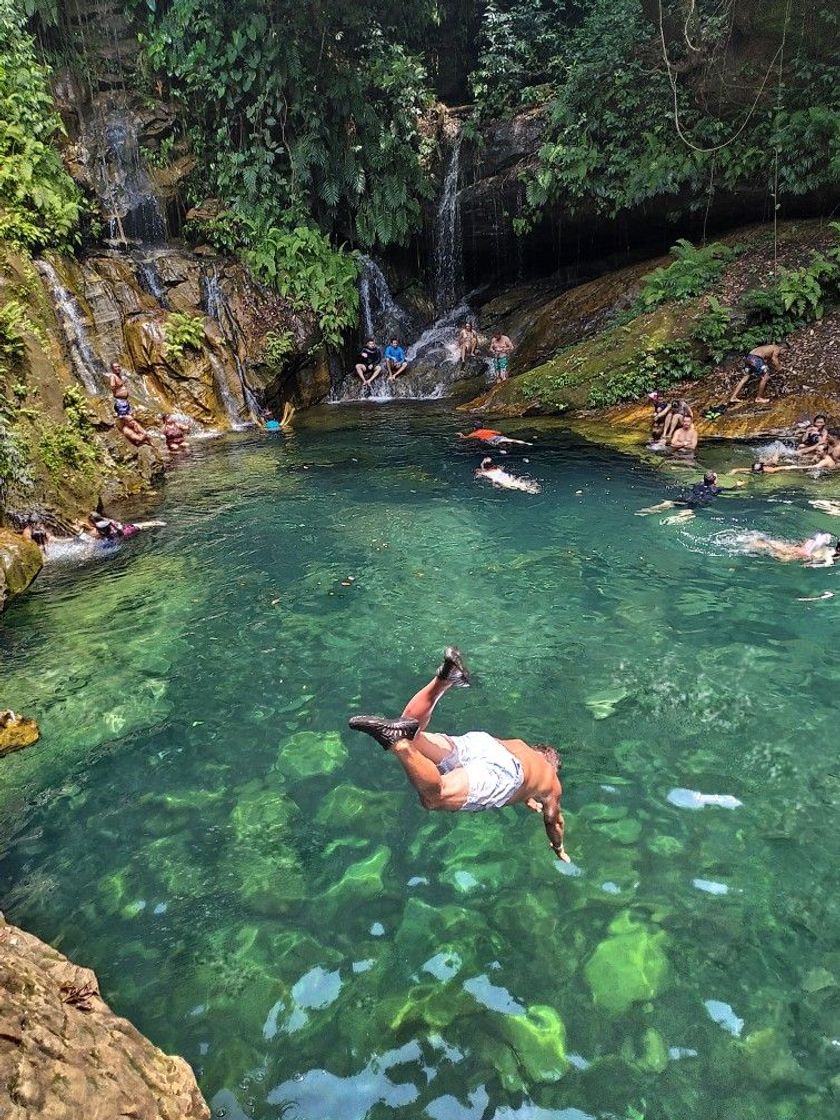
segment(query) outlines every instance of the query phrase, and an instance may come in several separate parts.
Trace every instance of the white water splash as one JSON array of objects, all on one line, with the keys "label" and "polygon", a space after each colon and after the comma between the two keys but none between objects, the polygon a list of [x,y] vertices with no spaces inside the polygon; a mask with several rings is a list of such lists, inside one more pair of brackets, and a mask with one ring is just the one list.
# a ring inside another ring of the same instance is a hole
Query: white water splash
[{"label": "white water splash", "polygon": [[436,307],[439,313],[445,313],[456,303],[463,273],[462,250],[458,196],[462,136],[459,132],[454,141],[444,175],[436,216],[434,242],[434,291]]}]

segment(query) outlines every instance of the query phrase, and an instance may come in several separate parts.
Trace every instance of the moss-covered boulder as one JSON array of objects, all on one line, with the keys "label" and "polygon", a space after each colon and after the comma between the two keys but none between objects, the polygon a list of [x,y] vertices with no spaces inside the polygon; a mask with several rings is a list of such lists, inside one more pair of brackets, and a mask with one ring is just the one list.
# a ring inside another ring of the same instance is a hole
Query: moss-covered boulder
[{"label": "moss-covered boulder", "polygon": [[43,563],[41,552],[37,545],[10,531],[0,529],[0,612],[4,609],[10,599],[26,590],[41,570]]},{"label": "moss-covered boulder", "polygon": [[607,387],[613,379],[629,375],[640,366],[645,354],[686,340],[691,332],[696,303],[664,306],[651,313],[639,316],[626,323],[613,326],[594,336],[569,347],[525,373],[495,386],[487,393],[462,407],[467,410],[485,409],[495,415],[556,414],[587,407],[597,393]]}]

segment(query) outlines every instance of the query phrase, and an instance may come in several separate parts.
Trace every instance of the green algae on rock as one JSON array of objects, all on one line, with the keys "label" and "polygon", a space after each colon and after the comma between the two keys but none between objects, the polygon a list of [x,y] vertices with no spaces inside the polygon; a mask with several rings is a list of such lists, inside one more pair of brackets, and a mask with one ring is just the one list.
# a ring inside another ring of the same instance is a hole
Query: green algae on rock
[{"label": "green algae on rock", "polygon": [[596,1005],[615,1015],[624,1012],[634,1003],[647,1001],[655,997],[667,982],[670,969],[664,946],[667,939],[665,931],[652,932],[629,911],[623,911],[609,925],[610,936],[599,944],[585,966],[584,971]]},{"label": "green algae on rock", "polygon": [[287,740],[281,747],[278,753],[276,769],[290,779],[299,779],[328,774],[342,765],[347,760],[347,751],[338,733],[334,731],[317,732],[313,731],[300,731]]},{"label": "green algae on rock", "polygon": [[10,599],[21,594],[29,587],[40,571],[43,565],[43,559],[40,548],[34,543],[8,530],[0,528],[0,612],[6,607]]}]

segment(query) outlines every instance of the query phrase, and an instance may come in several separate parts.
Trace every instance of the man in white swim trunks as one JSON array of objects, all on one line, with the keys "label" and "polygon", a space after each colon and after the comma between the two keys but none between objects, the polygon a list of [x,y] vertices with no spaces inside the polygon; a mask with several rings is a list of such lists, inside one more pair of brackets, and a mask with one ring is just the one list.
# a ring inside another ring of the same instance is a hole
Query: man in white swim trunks
[{"label": "man in white swim trunks", "polygon": [[549,845],[560,860],[570,862],[564,847],[564,820],[559,808],[562,789],[557,773],[560,763],[556,750],[548,745],[530,746],[520,739],[503,740],[483,731],[473,731],[458,737],[426,732],[435,705],[450,687],[469,687],[470,675],[456,647],[446,647],[443,661],[432,680],[409,701],[400,719],[391,720],[377,716],[354,716],[349,721],[350,727],[368,734],[399,759],[424,808],[430,811],[461,811],[474,812],[521,803],[542,814]]}]

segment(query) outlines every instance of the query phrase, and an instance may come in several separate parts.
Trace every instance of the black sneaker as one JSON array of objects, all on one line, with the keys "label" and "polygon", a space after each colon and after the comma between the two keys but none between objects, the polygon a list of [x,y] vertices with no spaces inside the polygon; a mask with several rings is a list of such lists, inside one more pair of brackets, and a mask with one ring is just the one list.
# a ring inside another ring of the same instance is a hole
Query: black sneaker
[{"label": "black sneaker", "polygon": [[464,662],[461,653],[457,647],[447,646],[444,652],[444,660],[436,672],[436,677],[442,681],[446,681],[456,687],[469,687],[471,682],[471,675]]},{"label": "black sneaker", "polygon": [[351,729],[363,732],[371,736],[386,750],[390,749],[395,743],[404,740],[413,740],[419,729],[419,722],[415,719],[403,719],[391,720],[377,716],[355,716],[350,718],[349,723]]}]

